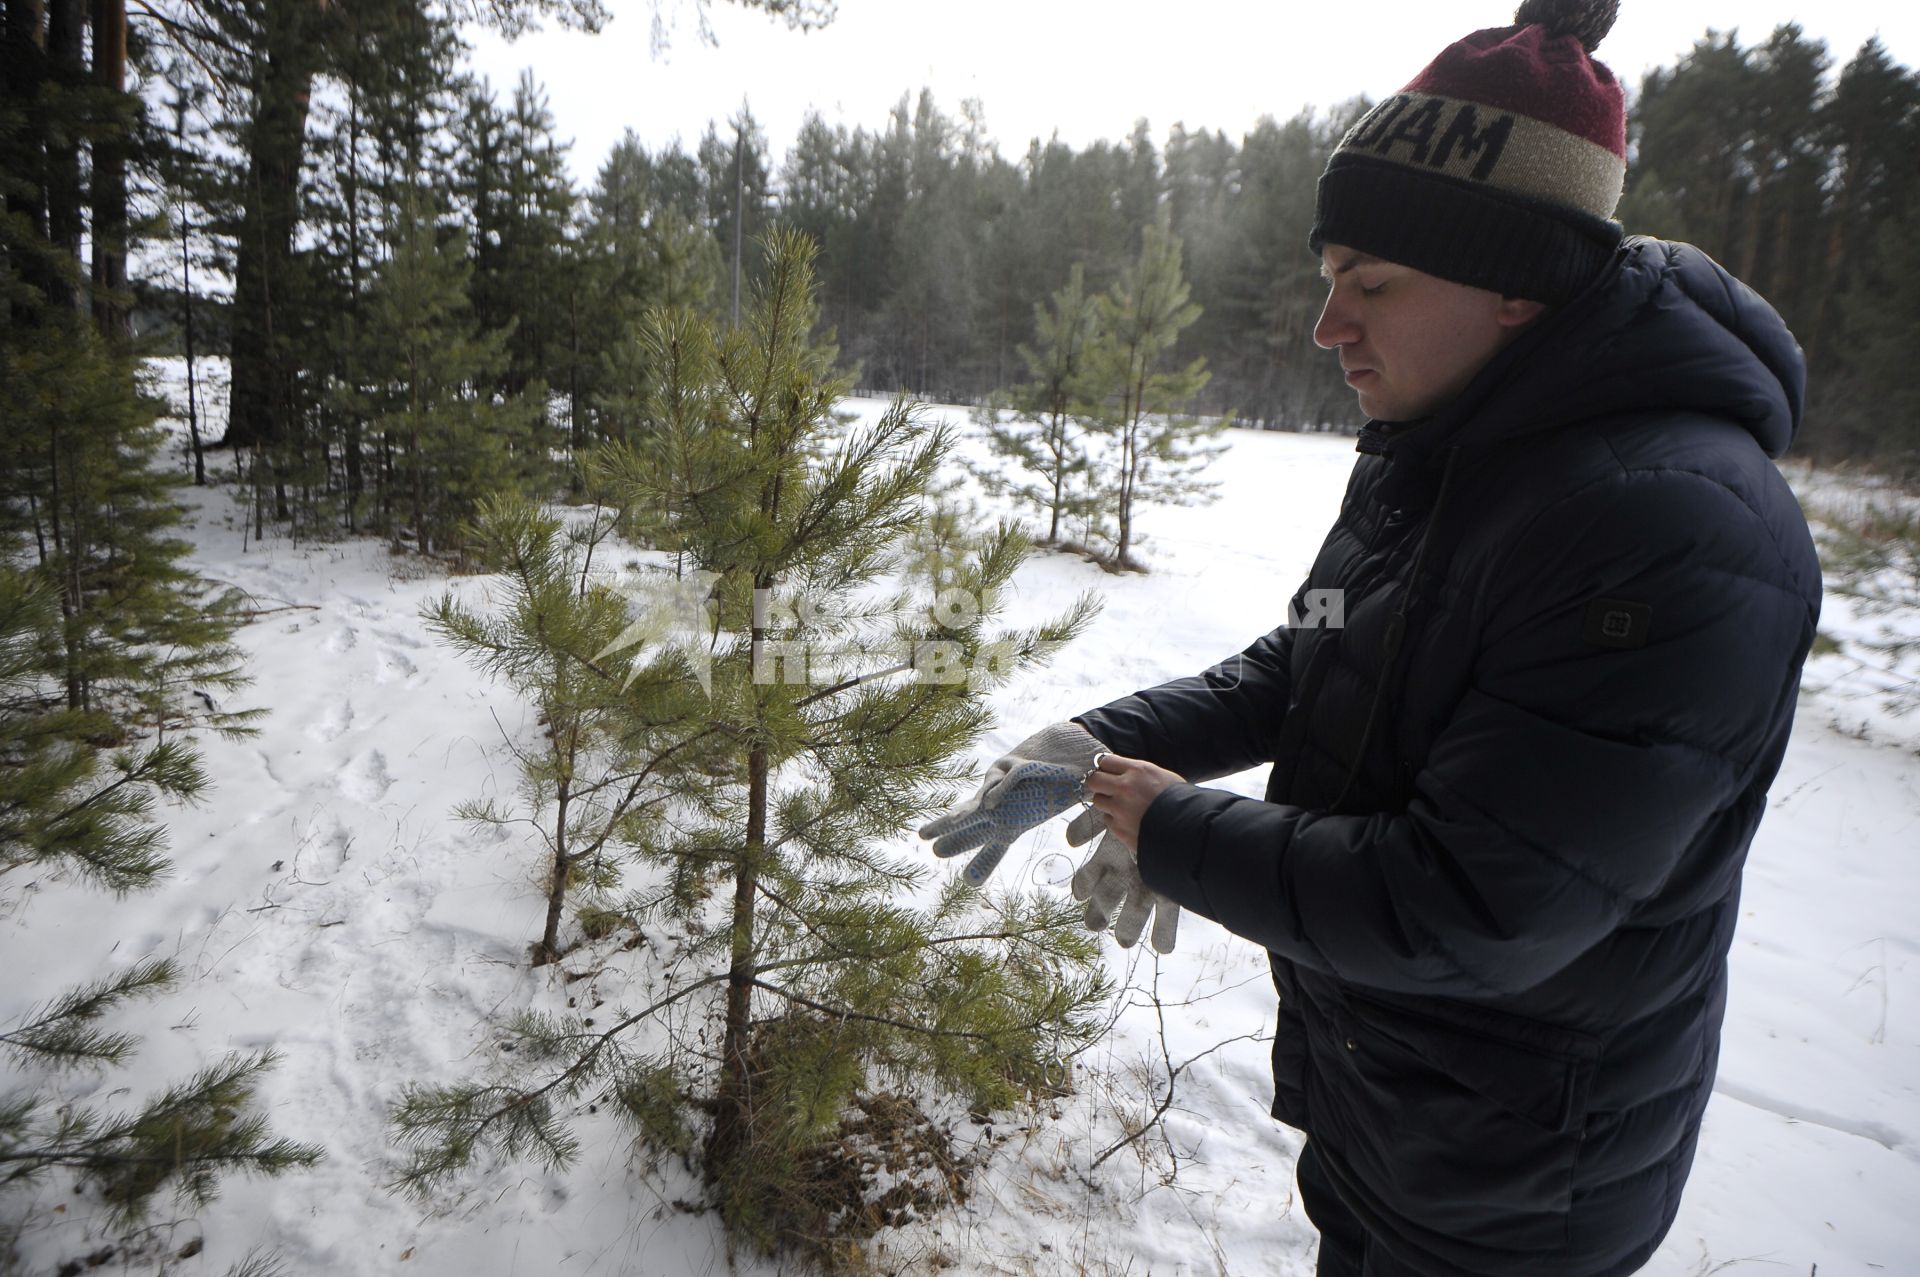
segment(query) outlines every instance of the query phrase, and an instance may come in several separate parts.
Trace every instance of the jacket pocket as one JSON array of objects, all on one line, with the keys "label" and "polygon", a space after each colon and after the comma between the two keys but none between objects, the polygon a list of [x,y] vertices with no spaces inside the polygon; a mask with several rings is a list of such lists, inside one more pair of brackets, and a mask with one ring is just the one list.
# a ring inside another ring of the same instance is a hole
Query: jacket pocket
[{"label": "jacket pocket", "polygon": [[1327,1102],[1340,1109],[1345,1158],[1377,1203],[1430,1248],[1468,1263],[1459,1246],[1546,1255],[1564,1249],[1568,1239],[1573,1173],[1599,1048],[1598,1038],[1461,1003],[1427,1003],[1417,1008],[1348,991],[1327,1079]]},{"label": "jacket pocket", "polygon": [[1594,1036],[1537,1021],[1463,1004],[1449,1005],[1445,1014],[1409,1008],[1363,995],[1348,996],[1358,1021],[1375,1035],[1430,1063],[1436,1071],[1532,1124],[1552,1132],[1574,1129],[1583,1117],[1601,1044]]}]

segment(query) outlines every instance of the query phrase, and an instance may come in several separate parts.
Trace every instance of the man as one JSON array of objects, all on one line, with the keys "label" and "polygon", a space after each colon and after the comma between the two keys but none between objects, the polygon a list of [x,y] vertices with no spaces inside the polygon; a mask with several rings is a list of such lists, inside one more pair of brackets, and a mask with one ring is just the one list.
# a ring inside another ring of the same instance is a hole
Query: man
[{"label": "man", "polygon": [[[1153,917],[1156,948],[1170,948],[1178,908],[1194,909],[1269,950],[1279,999],[1273,1115],[1307,1134],[1297,1173],[1326,1277],[1611,1277],[1640,1269],[1672,1224],[1714,1077],[1741,869],[1784,750],[1821,596],[1820,570],[1798,505],[1773,464],[1798,427],[1804,368],[1792,337],[1765,303],[1692,247],[1628,238],[1611,219],[1624,175],[1624,107],[1612,74],[1590,54],[1613,21],[1611,0],[1526,3],[1512,25],[1461,39],[1344,138],[1321,180],[1312,242],[1330,286],[1315,340],[1336,352],[1369,420],[1340,514],[1301,589],[1343,591],[1344,628],[1280,628],[1207,673],[1138,693],[1045,730],[995,766],[980,794],[926,831],[945,855],[980,843],[978,827],[1080,768],[1106,836],[1074,882],[1096,925],[1120,911],[1125,944]],[[1271,761],[1265,802],[1203,787],[1209,780]]]}]

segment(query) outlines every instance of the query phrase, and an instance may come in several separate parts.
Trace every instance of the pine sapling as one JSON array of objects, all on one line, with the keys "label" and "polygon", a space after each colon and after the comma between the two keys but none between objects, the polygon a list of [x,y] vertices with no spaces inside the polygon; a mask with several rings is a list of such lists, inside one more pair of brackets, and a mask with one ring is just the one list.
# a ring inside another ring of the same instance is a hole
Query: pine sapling
[{"label": "pine sapling", "polygon": [[1208,381],[1204,357],[1175,370],[1165,366],[1181,334],[1202,312],[1188,301],[1189,287],[1182,274],[1180,243],[1163,221],[1143,228],[1140,254],[1099,302],[1105,339],[1096,354],[1094,380],[1104,394],[1101,421],[1110,445],[1108,457],[1095,470],[1101,480],[1098,506],[1111,508],[1117,529],[1107,564],[1111,570],[1143,570],[1133,554],[1139,508],[1151,504],[1190,504],[1211,499],[1212,484],[1197,473],[1224,449],[1214,442],[1229,422],[1183,416],[1180,411]]},{"label": "pine sapling", "polygon": [[1081,511],[1083,489],[1074,482],[1089,469],[1085,440],[1095,408],[1090,377],[1103,338],[1098,300],[1086,294],[1082,266],[1074,264],[1067,283],[1045,305],[1035,304],[1036,347],[1017,347],[1030,379],[993,398],[974,414],[995,455],[1012,464],[1012,474],[997,466],[974,469],[986,490],[1004,494],[1037,511],[1047,527],[1042,545],[1059,545],[1064,524]]},{"label": "pine sapling", "polygon": [[[1026,541],[1008,525],[958,547],[913,547],[953,441],[903,401],[863,426],[836,415],[847,384],[816,340],[810,244],[782,233],[766,243],[767,272],[739,327],[725,332],[686,312],[656,314],[650,339],[661,354],[642,443],[608,460],[609,510],[641,511],[654,549],[696,583],[700,644],[644,639],[629,668],[596,658],[598,677],[633,677],[623,702],[637,754],[623,766],[650,818],[624,823],[608,841],[630,859],[635,885],[622,906],[647,941],[629,958],[595,947],[594,966],[629,963],[631,1007],[528,1009],[505,1026],[505,1048],[483,1076],[448,1086],[409,1086],[392,1112],[397,1136],[409,1149],[395,1183],[427,1193],[484,1153],[564,1164],[580,1151],[573,1128],[581,1108],[611,1105],[648,1149],[696,1159],[711,1202],[734,1237],[763,1250],[798,1249],[823,1262],[875,1227],[832,1150],[898,1106],[945,1100],[989,1112],[1065,1086],[1072,1057],[1098,1034],[1108,986],[1076,908],[1053,893],[987,894],[937,870],[902,834],[944,804],[970,773],[959,758],[987,724],[984,694],[1034,666],[1086,625],[1091,603],[1027,629],[992,628]],[[905,571],[911,560],[931,566],[932,579]]]}]

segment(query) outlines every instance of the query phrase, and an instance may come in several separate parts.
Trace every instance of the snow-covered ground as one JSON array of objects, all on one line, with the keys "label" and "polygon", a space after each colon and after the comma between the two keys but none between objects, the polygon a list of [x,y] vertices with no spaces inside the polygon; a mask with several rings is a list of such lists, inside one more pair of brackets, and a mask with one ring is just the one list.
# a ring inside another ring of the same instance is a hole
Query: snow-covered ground
[{"label": "snow-covered ground", "polygon": [[[232,497],[217,489],[192,492],[196,567],[251,594],[263,615],[242,634],[257,682],[240,700],[272,710],[256,737],[204,747],[217,787],[202,807],[168,813],[175,873],[159,890],[121,900],[54,880],[8,884],[0,899],[1,1024],[50,991],[157,954],[177,957],[187,978],[173,995],[115,1018],[146,1040],[133,1070],[111,1075],[94,1102],[120,1104],[231,1050],[271,1046],[284,1057],[263,1088],[276,1132],[328,1148],[320,1168],[269,1182],[232,1181],[198,1218],[160,1223],[146,1259],[117,1258],[95,1272],[220,1273],[250,1251],[276,1252],[289,1274],[708,1274],[730,1270],[714,1220],[673,1208],[696,1187],[676,1163],[644,1169],[610,1127],[588,1125],[585,1153],[568,1172],[496,1166],[425,1207],[392,1194],[384,1108],[405,1081],[453,1079],[472,1068],[490,1022],[513,1009],[565,1000],[561,966],[530,971],[524,957],[542,911],[531,848],[466,826],[449,813],[458,801],[513,789],[500,738],[536,730],[525,709],[425,633],[418,609],[447,588],[483,599],[486,579],[439,579],[374,542],[248,544]],[[1811,664],[1796,734],[1750,861],[1719,1082],[1679,1221],[1647,1272],[1655,1277],[1920,1275],[1920,767],[1909,721],[1879,712],[1846,651]],[[1292,1192],[1297,1135],[1267,1118],[1271,990],[1260,951],[1189,915],[1171,957],[1109,952],[1130,1004],[1055,1111],[1001,1122],[995,1156],[966,1206],[931,1222],[884,1235],[878,1271],[990,1274],[1311,1274],[1316,1240]],[[1001,724],[979,746],[989,759],[1040,724],[1214,661],[1274,625],[1334,513],[1353,455],[1348,438],[1233,431],[1216,505],[1146,513],[1148,576],[1111,576],[1071,555],[1037,554],[1020,572],[1013,620],[1054,613],[1085,589],[1105,595],[1101,618],[1047,671],[1000,692]],[[36,1273],[95,1249],[89,1213],[52,1189],[32,1201],[24,1253]],[[1020,842],[1002,870],[1064,889],[1073,864],[1058,822]],[[1169,1065],[1179,1070],[1171,1110],[1147,1137],[1090,1169],[1165,1094]],[[1879,624],[1835,603],[1829,628],[1842,635]],[[158,1258],[204,1238],[199,1256],[162,1265]],[[595,988],[614,1005],[621,989],[609,974]],[[1255,794],[1260,775],[1227,782]],[[777,1271],[741,1258],[736,1272]]]}]

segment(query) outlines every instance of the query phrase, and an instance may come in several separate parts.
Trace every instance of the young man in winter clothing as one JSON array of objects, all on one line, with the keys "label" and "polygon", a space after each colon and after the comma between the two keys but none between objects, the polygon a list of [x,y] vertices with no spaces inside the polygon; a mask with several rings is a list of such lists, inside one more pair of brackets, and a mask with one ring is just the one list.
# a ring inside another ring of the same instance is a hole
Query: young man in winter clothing
[{"label": "young man in winter clothing", "polygon": [[[1774,465],[1799,425],[1804,370],[1796,343],[1767,304],[1693,247],[1623,236],[1611,218],[1624,176],[1624,104],[1612,74],[1591,53],[1612,22],[1612,0],[1527,0],[1513,25],[1470,34],[1351,130],[1322,176],[1313,239],[1331,290],[1315,338],[1337,354],[1369,420],[1340,514],[1301,589],[1342,591],[1344,627],[1281,627],[1208,672],[1138,693],[1045,730],[994,766],[980,794],[927,830],[943,855],[981,844],[983,825],[1030,826],[1062,771],[1084,770],[1098,824],[1083,814],[1070,838],[1106,831],[1074,889],[1129,944],[1152,916],[1156,948],[1171,948],[1178,909],[1194,909],[1268,949],[1279,999],[1273,1115],[1307,1134],[1297,1174],[1326,1277],[1611,1277],[1641,1268],[1673,1222],[1715,1073],[1742,866],[1783,754],[1821,597],[1821,575],[1799,506]],[[1265,802],[1205,787],[1213,778],[1271,762]]]}]

